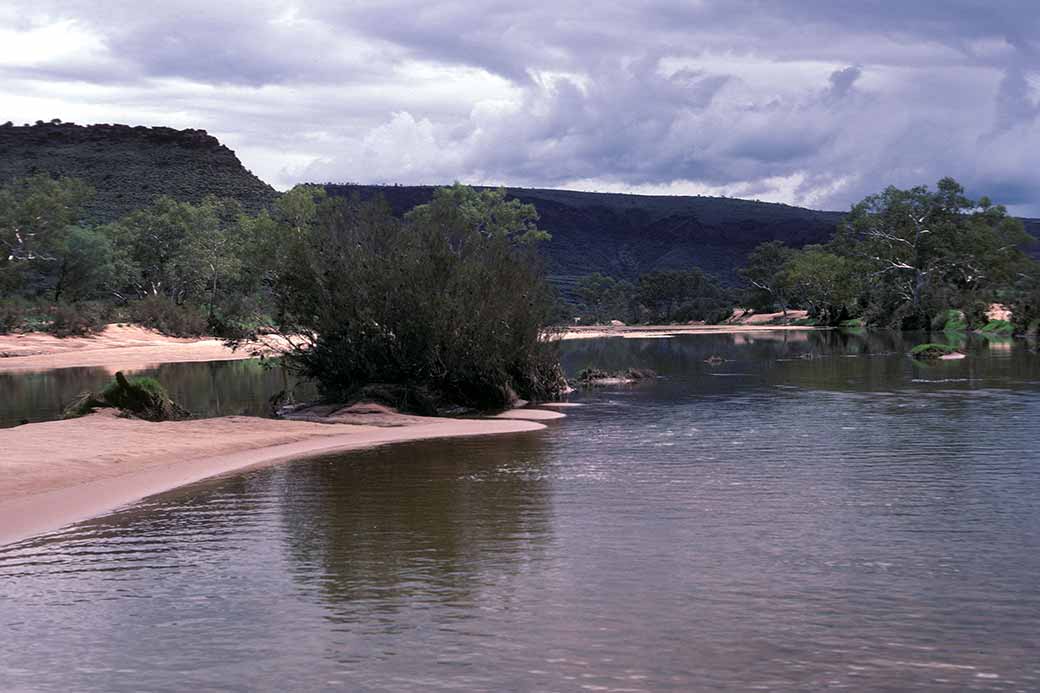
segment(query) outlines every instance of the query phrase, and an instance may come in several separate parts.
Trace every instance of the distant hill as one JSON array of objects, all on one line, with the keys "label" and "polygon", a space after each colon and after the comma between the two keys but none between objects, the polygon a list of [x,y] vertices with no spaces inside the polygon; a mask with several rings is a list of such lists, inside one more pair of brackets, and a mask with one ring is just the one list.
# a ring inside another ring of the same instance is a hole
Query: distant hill
[{"label": "distant hill", "polygon": [[158,196],[165,194],[186,201],[197,201],[208,194],[234,198],[247,209],[255,212],[275,199],[277,192],[243,167],[234,152],[203,130],[178,130],[161,127],[133,127],[125,125],[81,125],[56,122],[28,126],[0,125],[0,183],[39,172],[80,178],[96,188],[96,195],[85,210],[89,221],[107,222],[148,205]]},{"label": "distant hill", "polygon": [[[596,271],[622,278],[632,278],[649,271],[696,266],[730,284],[739,281],[735,271],[744,264],[748,253],[761,243],[778,239],[795,248],[828,241],[845,212],[818,211],[782,204],[727,198],[696,196],[656,196],[507,187],[507,196],[535,205],[540,217],[539,225],[554,236],[544,247],[550,278],[565,291],[579,277]],[[397,186],[325,185],[331,195],[359,195],[363,200],[382,194],[397,215],[429,200],[437,186]],[[1022,219],[1028,232],[1040,240],[1040,219]],[[1040,261],[1040,241],[1027,250]]]},{"label": "distant hill", "polygon": [[[550,278],[565,291],[582,275],[598,272],[631,279],[647,271],[697,266],[729,283],[737,282],[736,270],[756,244],[779,239],[795,247],[828,240],[843,213],[818,211],[781,204],[715,197],[654,196],[538,189],[510,188],[508,195],[538,208],[541,227],[551,232],[554,238],[544,246]],[[234,152],[204,131],[110,125],[83,126],[54,122],[27,126],[0,125],[0,183],[38,172],[77,177],[89,182],[98,192],[87,210],[88,221],[110,221],[148,204],[163,193],[185,201],[197,201],[207,194],[235,198],[249,211],[257,211],[275,200],[278,192],[244,168]],[[326,185],[331,195],[359,194],[363,199],[382,194],[397,214],[430,200],[434,186],[386,186]],[[1023,219],[1029,232],[1040,239],[1040,219]],[[1040,260],[1040,242],[1029,251]]]},{"label": "distant hill", "polygon": [[[697,266],[730,282],[736,281],[735,271],[753,248],[764,241],[781,240],[796,247],[828,240],[843,214],[815,211],[781,204],[712,197],[655,196],[511,188],[507,190],[509,196],[535,205],[540,217],[539,225],[553,235],[552,241],[544,245],[550,276],[564,288],[578,277],[595,271],[631,279],[647,271]],[[382,194],[396,214],[428,201],[435,187],[392,186],[326,185],[332,195],[359,194],[362,200]]]}]

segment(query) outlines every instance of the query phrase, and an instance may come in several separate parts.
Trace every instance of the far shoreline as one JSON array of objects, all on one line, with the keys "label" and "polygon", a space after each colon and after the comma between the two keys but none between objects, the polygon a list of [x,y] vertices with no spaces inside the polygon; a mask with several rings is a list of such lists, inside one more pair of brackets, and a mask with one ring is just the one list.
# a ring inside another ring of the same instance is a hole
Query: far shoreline
[{"label": "far shoreline", "polygon": [[[28,373],[59,369],[88,367],[105,369],[112,373],[118,370],[141,371],[163,364],[242,360],[278,355],[277,337],[267,344],[251,344],[234,350],[215,337],[187,338],[171,337],[137,325],[111,324],[95,336],[61,338],[38,332],[0,335],[0,373]],[[763,322],[742,322],[711,325],[602,325],[569,327],[550,336],[561,341],[604,338],[665,338],[689,334],[740,334],[782,331],[808,331],[826,329],[813,326],[774,324]]]}]

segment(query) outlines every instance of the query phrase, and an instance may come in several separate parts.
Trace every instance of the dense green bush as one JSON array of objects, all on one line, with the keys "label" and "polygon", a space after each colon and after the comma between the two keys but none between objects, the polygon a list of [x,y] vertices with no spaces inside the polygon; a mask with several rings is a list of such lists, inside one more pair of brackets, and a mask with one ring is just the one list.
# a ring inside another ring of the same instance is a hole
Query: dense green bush
[{"label": "dense green bush", "polygon": [[968,326],[964,313],[955,309],[946,309],[938,312],[931,322],[931,330],[937,332],[962,332],[966,330]]},{"label": "dense green bush", "polygon": [[911,356],[916,359],[921,360],[933,360],[957,353],[956,348],[947,344],[935,343],[927,343],[917,345],[911,349]]},{"label": "dense green bush", "polygon": [[117,408],[125,416],[153,421],[181,420],[189,417],[190,413],[172,400],[163,386],[152,377],[139,377],[127,379],[122,372],[117,372],[113,380],[99,393],[84,393],[64,409],[63,418],[75,418],[89,414],[99,408]]},{"label": "dense green bush", "polygon": [[298,373],[316,380],[325,398],[342,402],[357,398],[365,387],[380,385],[425,393],[423,398],[439,407],[461,406],[490,409],[507,406],[518,398],[543,399],[555,396],[565,385],[557,356],[557,344],[540,338],[554,307],[554,295],[545,281],[533,243],[545,235],[536,229],[533,207],[506,200],[500,191],[477,192],[461,186],[440,190],[431,203],[415,209],[403,220],[394,217],[384,204],[325,199],[309,213],[310,219],[284,235],[283,259],[271,286],[277,303],[274,319],[281,333],[299,344],[286,355],[286,363]]}]

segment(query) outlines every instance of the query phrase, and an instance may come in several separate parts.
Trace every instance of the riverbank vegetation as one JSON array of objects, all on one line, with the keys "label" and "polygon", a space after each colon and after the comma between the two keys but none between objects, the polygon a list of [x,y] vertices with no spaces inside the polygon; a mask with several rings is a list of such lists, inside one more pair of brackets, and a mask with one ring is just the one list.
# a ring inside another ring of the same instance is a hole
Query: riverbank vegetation
[{"label": "riverbank vegetation", "polygon": [[722,285],[718,280],[695,267],[684,271],[676,270],[650,272],[641,276],[634,282],[597,273],[580,278],[574,288],[579,303],[571,309],[579,314],[579,322],[583,324],[602,324],[615,319],[628,324],[664,324],[685,323],[694,321],[712,323],[720,322],[730,317],[737,302],[737,294],[732,290]]},{"label": "riverbank vegetation", "polygon": [[792,306],[804,307],[819,324],[836,326],[854,319],[867,326],[912,330],[953,331],[971,330],[1008,331],[1006,326],[992,322],[988,312],[995,302],[1011,307],[1013,332],[1035,331],[1040,317],[1040,267],[1021,250],[1032,240],[1019,222],[1008,215],[1006,209],[985,198],[970,201],[957,181],[945,177],[934,190],[923,186],[905,190],[891,187],[856,204],[829,243],[793,249],[774,242],[758,247],[742,273],[748,283],[748,303],[756,308],[782,310]]},{"label": "riverbank vegetation", "polygon": [[535,208],[506,198],[503,190],[476,190],[459,185],[439,190],[431,202],[397,218],[382,201],[327,197],[320,186],[300,186],[280,197],[272,210],[247,216],[234,201],[207,198],[196,205],[160,197],[149,207],[100,227],[77,226],[78,212],[91,190],[78,181],[38,176],[16,182],[0,190],[0,239],[6,252],[0,263],[0,330],[46,329],[60,335],[87,334],[117,320],[136,322],[174,336],[212,334],[242,343],[274,332],[285,337],[284,363],[293,371],[316,381],[324,397],[344,402],[366,393],[407,409],[431,413],[446,407],[499,408],[519,399],[549,399],[565,388],[554,342],[541,339],[556,307],[556,295],[545,280],[536,246],[549,238],[538,226]]},{"label": "riverbank vegetation", "polygon": [[342,402],[364,397],[380,399],[403,409],[429,413],[457,406],[487,409],[507,407],[519,399],[551,399],[567,387],[557,357],[557,343],[540,338],[553,312],[555,295],[544,280],[535,246],[549,236],[537,227],[534,207],[507,200],[501,191],[478,191],[459,185],[438,191],[431,202],[398,219],[382,202],[326,197],[321,189],[298,188],[282,200],[295,213],[264,222],[281,253],[267,270],[273,301],[272,327],[291,345],[283,357],[292,370],[317,382],[324,398]]}]

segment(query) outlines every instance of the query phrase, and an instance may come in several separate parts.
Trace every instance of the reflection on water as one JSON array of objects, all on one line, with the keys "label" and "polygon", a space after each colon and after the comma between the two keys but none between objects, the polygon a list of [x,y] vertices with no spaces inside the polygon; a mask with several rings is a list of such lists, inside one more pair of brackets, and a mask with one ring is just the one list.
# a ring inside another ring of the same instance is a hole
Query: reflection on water
[{"label": "reflection on water", "polygon": [[[542,449],[547,441],[541,436],[518,436],[492,448],[469,441],[367,451],[353,456],[349,465],[336,458],[308,463],[307,473],[295,475],[292,484],[282,487],[281,501],[288,553],[301,568],[294,573],[304,588],[316,591],[340,620],[361,621],[373,605],[385,612],[413,607],[417,599],[448,605],[473,605],[486,579],[497,580],[538,556],[551,531],[546,504],[548,491]],[[402,456],[423,470],[400,469]],[[484,458],[475,464],[471,457]]]},{"label": "reflection on water", "polygon": [[1039,690],[1040,679],[1040,471],[1035,454],[1040,403],[1038,358],[1016,342],[1005,348],[971,339],[969,360],[924,366],[910,361],[901,337],[808,333],[572,342],[564,355],[568,367],[654,367],[664,377],[645,386],[577,393],[569,417],[536,434],[410,444],[264,469],[158,496],[122,512],[0,550],[0,627],[6,635],[0,654],[0,681],[13,690],[560,690]]},{"label": "reflection on water", "polygon": [[[285,376],[280,368],[266,366],[258,360],[239,360],[196,363],[167,363],[134,374],[155,377],[169,390],[173,398],[198,416],[239,415],[269,416],[269,398],[290,384],[303,399],[314,395],[314,387]],[[24,420],[43,421],[59,419],[64,408],[82,392],[100,390],[112,380],[112,373],[102,368],[66,368],[28,373],[0,373],[0,428],[16,425]]]}]

